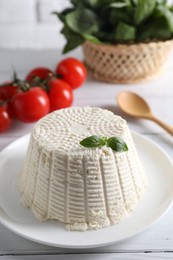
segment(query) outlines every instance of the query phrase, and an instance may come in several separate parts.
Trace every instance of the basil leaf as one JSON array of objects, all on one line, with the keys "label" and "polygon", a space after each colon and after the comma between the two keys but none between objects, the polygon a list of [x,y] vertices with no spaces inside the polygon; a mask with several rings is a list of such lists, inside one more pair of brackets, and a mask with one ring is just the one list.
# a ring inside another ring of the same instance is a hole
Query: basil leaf
[{"label": "basil leaf", "polygon": [[138,0],[138,5],[137,3],[136,10],[134,16],[134,22],[137,26],[138,25],[140,24],[150,16],[154,10],[156,4],[156,0]]},{"label": "basil leaf", "polygon": [[120,9],[111,9],[109,17],[109,21],[111,25],[115,26],[120,22],[130,23],[131,22],[131,18],[125,10],[124,8]]},{"label": "basil leaf", "polygon": [[161,16],[164,17],[167,23],[169,28],[171,31],[172,33],[173,31],[173,14],[169,9],[162,5],[159,5],[156,10],[157,14],[157,16]]},{"label": "basil leaf", "polygon": [[138,33],[138,35],[137,40],[142,41],[148,40],[151,39],[160,39],[165,40],[171,38],[172,34],[172,33],[167,24],[164,18],[159,18],[161,19],[157,19],[151,23],[151,22],[143,26]]},{"label": "basil leaf", "polygon": [[83,4],[88,8],[95,8],[98,4],[99,0],[83,0]]},{"label": "basil leaf", "polygon": [[135,27],[129,25],[124,23],[119,23],[116,29],[115,39],[119,41],[126,41],[133,40],[135,39],[135,35],[136,31]]},{"label": "basil leaf", "polygon": [[121,152],[128,151],[128,147],[127,145],[122,138],[118,137],[112,137],[108,139],[107,142],[107,146],[111,148],[116,151]]},{"label": "basil leaf", "polygon": [[166,5],[167,4],[167,0],[157,0],[158,5],[159,4]]},{"label": "basil leaf", "polygon": [[[109,5],[113,3],[113,4],[117,2],[121,2],[121,0],[118,1],[114,0],[98,0],[98,6],[101,7],[99,6],[104,7],[107,5]],[[123,3],[125,0],[122,0]]]},{"label": "basil leaf", "polygon": [[131,0],[132,5],[136,6],[138,4],[138,0]]},{"label": "basil leaf", "polygon": [[125,1],[123,2],[118,2],[112,3],[106,6],[106,7],[111,8],[120,8],[125,7],[130,5],[130,2],[129,1]]},{"label": "basil leaf", "polygon": [[88,137],[84,139],[80,142],[81,145],[88,148],[97,147],[104,145],[103,140],[104,139],[98,136],[94,135],[89,137]]},{"label": "basil leaf", "polygon": [[83,34],[92,34],[98,31],[99,29],[98,21],[97,17],[95,13],[88,9],[81,8],[77,8],[76,10],[67,14],[65,19],[66,23],[71,30],[82,35]]},{"label": "basil leaf", "polygon": [[84,40],[84,39],[81,35],[77,34],[72,31],[66,26],[64,26],[62,30],[61,29],[61,33],[66,37],[67,42],[63,49],[63,52],[64,54],[74,49],[80,45],[83,44]]},{"label": "basil leaf", "polygon": [[111,148],[112,150],[120,152],[128,151],[128,149],[127,145],[122,138],[118,137],[109,137],[111,138],[104,137],[100,137],[96,135],[95,135],[88,137],[84,139],[80,142],[81,145],[87,148],[92,148],[101,147],[105,145]]},{"label": "basil leaf", "polygon": [[102,42],[96,37],[92,35],[87,34],[83,34],[84,39],[88,40],[96,44],[98,44]]},{"label": "basil leaf", "polygon": [[97,34],[96,32],[96,37],[100,40],[100,44],[102,42],[106,42],[104,43],[108,42],[108,43],[116,41],[115,40],[115,33],[108,30],[106,31],[102,31],[100,30]]},{"label": "basil leaf", "polygon": [[80,0],[70,0],[70,1],[73,5],[77,5],[78,4]]},{"label": "basil leaf", "polygon": [[96,7],[99,8],[104,7],[106,5],[110,4],[114,2],[114,0],[97,0],[96,3]]},{"label": "basil leaf", "polygon": [[74,8],[66,8],[64,11],[60,12],[52,12],[52,14],[56,15],[60,20],[61,21],[64,23],[65,23],[65,16],[70,12],[74,10]]}]

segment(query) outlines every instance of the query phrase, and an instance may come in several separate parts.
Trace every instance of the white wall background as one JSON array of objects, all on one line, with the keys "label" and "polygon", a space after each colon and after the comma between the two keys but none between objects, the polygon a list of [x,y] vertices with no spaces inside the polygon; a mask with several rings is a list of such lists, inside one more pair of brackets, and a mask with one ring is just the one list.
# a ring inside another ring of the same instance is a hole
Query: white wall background
[{"label": "white wall background", "polygon": [[65,41],[64,37],[60,34],[60,30],[62,26],[61,22],[53,15],[50,13],[53,11],[61,11],[66,7],[70,5],[69,0],[0,0],[0,49],[43,49],[62,48]]}]

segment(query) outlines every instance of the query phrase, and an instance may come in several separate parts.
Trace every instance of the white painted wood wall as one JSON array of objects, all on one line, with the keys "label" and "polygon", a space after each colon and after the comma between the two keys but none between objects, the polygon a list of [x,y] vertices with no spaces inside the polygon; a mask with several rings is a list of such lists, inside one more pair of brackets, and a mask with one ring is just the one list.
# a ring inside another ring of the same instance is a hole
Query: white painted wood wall
[{"label": "white painted wood wall", "polygon": [[48,49],[61,47],[65,41],[63,37],[60,32],[62,25],[60,21],[55,16],[50,13],[53,11],[62,11],[65,7],[70,6],[69,0],[0,0],[0,49],[37,49]]}]

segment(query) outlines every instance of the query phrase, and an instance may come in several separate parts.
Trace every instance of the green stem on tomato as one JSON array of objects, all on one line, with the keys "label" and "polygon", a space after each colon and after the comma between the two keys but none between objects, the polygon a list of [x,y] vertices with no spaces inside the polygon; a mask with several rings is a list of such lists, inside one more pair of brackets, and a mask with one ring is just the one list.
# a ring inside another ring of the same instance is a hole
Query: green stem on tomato
[{"label": "green stem on tomato", "polygon": [[7,100],[5,101],[0,100],[0,106],[2,106],[8,102]]},{"label": "green stem on tomato", "polygon": [[14,84],[15,87],[15,85],[19,87],[19,90],[20,88],[23,92],[27,92],[31,87],[29,83],[25,81],[20,80]]},{"label": "green stem on tomato", "polygon": [[32,82],[29,82],[30,86],[33,87],[37,85],[38,86],[45,90],[47,93],[49,90],[49,85],[48,87],[50,80],[53,80],[51,79],[56,78],[56,75],[53,73],[49,73],[47,78],[43,80],[39,77],[37,76],[33,77]]},{"label": "green stem on tomato", "polygon": [[63,79],[63,76],[62,75],[57,73],[55,76],[57,77],[55,78]]}]

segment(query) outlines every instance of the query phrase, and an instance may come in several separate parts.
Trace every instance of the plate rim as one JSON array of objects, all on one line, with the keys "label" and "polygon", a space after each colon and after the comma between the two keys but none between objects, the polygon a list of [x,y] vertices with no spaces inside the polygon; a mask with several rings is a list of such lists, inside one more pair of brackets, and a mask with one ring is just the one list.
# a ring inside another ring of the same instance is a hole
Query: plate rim
[{"label": "plate rim", "polygon": [[[55,247],[65,248],[74,249],[80,249],[95,248],[107,246],[109,245],[121,243],[133,237],[135,237],[148,229],[162,219],[167,213],[172,206],[173,204],[173,195],[172,198],[165,210],[156,218],[150,223],[144,227],[140,228],[132,234],[128,235],[124,238],[122,238],[116,241],[116,240],[109,242],[105,242],[92,244],[82,245],[71,245],[56,243],[42,241],[36,238],[34,238],[15,229],[11,226],[10,220],[15,221],[13,220],[0,208],[0,223],[8,229],[21,237],[34,242],[45,245]],[[172,167],[173,169],[173,161],[171,158],[163,148],[155,142],[149,138],[141,134],[134,131],[130,131],[134,140],[135,137],[142,139],[146,142],[157,148],[167,160]],[[17,143],[22,141],[22,140],[30,137],[30,133],[18,138],[12,142],[0,151],[0,156],[8,149],[9,149]]]}]

